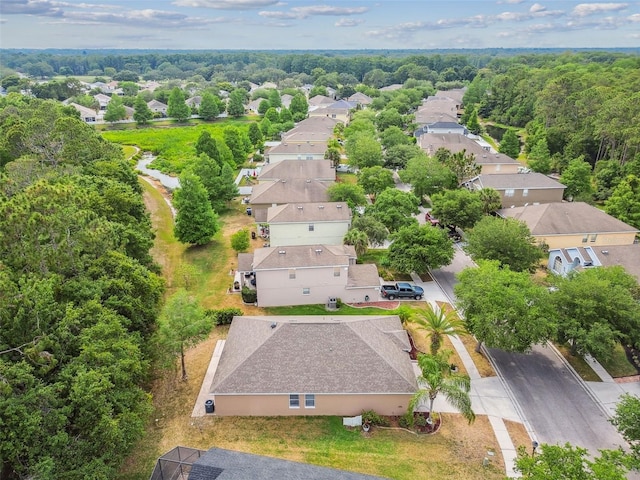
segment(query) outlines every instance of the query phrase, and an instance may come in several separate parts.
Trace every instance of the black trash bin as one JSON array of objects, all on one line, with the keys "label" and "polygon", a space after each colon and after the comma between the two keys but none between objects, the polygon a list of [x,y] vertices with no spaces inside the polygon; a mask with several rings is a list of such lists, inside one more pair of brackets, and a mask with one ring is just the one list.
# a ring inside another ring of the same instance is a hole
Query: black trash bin
[{"label": "black trash bin", "polygon": [[251,233],[251,238],[255,240],[256,238],[256,233],[257,232],[253,231]]},{"label": "black trash bin", "polygon": [[210,399],[205,401],[205,412],[208,414],[213,414],[215,409],[214,403],[213,400]]},{"label": "black trash bin", "polygon": [[251,207],[247,207],[246,210],[246,214],[249,216],[253,215],[252,214],[252,209]]}]

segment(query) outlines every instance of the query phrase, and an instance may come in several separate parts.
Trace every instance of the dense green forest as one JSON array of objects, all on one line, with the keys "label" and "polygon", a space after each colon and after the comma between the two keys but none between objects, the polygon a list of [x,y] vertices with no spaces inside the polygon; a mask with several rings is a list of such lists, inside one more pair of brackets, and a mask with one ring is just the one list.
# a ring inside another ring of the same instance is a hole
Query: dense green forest
[{"label": "dense green forest", "polygon": [[58,102],[15,96],[0,100],[0,148],[5,163],[0,180],[0,477],[4,479],[110,479],[135,441],[140,439],[152,405],[143,385],[148,378],[151,359],[149,340],[154,328],[165,286],[149,253],[153,237],[138,181],[132,167],[124,160],[120,147],[108,142]]}]

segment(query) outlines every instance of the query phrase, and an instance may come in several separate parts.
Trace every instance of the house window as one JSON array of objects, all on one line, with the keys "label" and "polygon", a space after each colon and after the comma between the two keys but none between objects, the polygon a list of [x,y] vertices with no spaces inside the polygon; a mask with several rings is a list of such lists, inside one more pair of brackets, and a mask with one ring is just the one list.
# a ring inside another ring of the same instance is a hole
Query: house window
[{"label": "house window", "polygon": [[311,232],[315,231],[314,230],[314,224],[309,224],[308,226],[308,230]]},{"label": "house window", "polygon": [[332,114],[331,117],[332,118],[336,119],[335,118],[337,117],[336,114]]},{"label": "house window", "polygon": [[305,408],[315,408],[315,395],[313,394],[305,394]]},{"label": "house window", "polygon": [[501,164],[496,164],[495,169],[495,171],[500,171],[501,169]]},{"label": "house window", "polygon": [[334,267],[334,277],[339,277],[341,274],[341,268],[339,267]]},{"label": "house window", "polygon": [[290,394],[289,397],[289,408],[293,409],[294,408],[300,408],[300,398],[299,394]]},{"label": "house window", "polygon": [[590,237],[590,242],[595,242],[597,238],[597,234],[592,234]]},{"label": "house window", "polygon": [[295,279],[296,277],[296,273],[295,269],[289,269],[289,279]]},{"label": "house window", "polygon": [[582,240],[582,243],[587,243],[589,236],[587,233],[586,236],[585,234]]},{"label": "house window", "polygon": [[310,295],[310,288],[303,288],[302,290],[302,294],[305,295]]},{"label": "house window", "polygon": [[505,192],[505,197],[513,197],[515,192],[514,189],[506,189]]},{"label": "house window", "polygon": [[528,195],[528,189],[523,189],[522,195],[523,197],[527,197]]},{"label": "house window", "polygon": [[312,155],[308,155],[306,158],[306,160],[313,160],[313,156]]}]

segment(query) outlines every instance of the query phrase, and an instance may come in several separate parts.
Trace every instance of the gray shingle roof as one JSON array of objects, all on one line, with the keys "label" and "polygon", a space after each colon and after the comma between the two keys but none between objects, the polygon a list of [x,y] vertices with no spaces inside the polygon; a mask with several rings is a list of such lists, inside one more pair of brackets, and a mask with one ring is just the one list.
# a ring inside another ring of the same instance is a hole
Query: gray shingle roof
[{"label": "gray shingle roof", "polygon": [[349,221],[352,216],[352,212],[345,202],[319,202],[315,203],[294,203],[281,205],[268,208],[267,219],[267,223],[296,223],[319,222]]},{"label": "gray shingle roof", "polygon": [[327,149],[327,141],[320,139],[317,141],[308,140],[303,143],[289,143],[285,140],[281,144],[271,148],[266,154],[283,154],[290,155],[296,159],[297,155],[312,154],[324,154]]},{"label": "gray shingle roof", "polygon": [[633,244],[631,245],[621,245],[602,247],[598,247],[596,253],[603,266],[611,266],[618,265],[623,266],[628,273],[635,276],[640,283],[640,244]]},{"label": "gray shingle roof", "polygon": [[206,452],[193,464],[188,480],[302,480],[382,480],[382,477],[376,477],[363,474],[285,460],[264,456],[216,448],[212,448]]},{"label": "gray shingle roof", "polygon": [[292,129],[285,133],[282,138],[286,138],[290,135],[300,132],[318,132],[322,131],[331,133],[332,135],[335,125],[340,121],[327,117],[308,117],[300,122]]},{"label": "gray shingle roof", "polygon": [[319,394],[352,393],[414,393],[417,388],[416,378],[408,355],[409,345],[407,336],[397,316],[290,316],[234,317],[211,388],[213,394],[254,394],[307,392]]},{"label": "gray shingle roof", "polygon": [[347,288],[359,288],[364,287],[379,286],[380,283],[378,270],[376,264],[358,264],[349,266]]},{"label": "gray shingle roof", "polygon": [[329,183],[315,180],[291,179],[291,180],[262,183],[253,187],[250,199],[250,203],[255,204],[279,204],[297,202],[301,203],[320,202],[326,202],[330,200],[327,191]]},{"label": "gray shingle roof", "polygon": [[534,172],[528,173],[502,174],[493,174],[479,175],[474,183],[481,185],[482,188],[493,188],[497,190],[514,189],[563,189],[566,187],[557,181],[543,174]]},{"label": "gray shingle roof", "polygon": [[347,245],[294,245],[275,247],[259,248],[254,251],[254,255],[253,264],[254,270],[266,270],[292,268],[303,268],[344,266],[349,266],[351,258],[356,259],[355,247]]},{"label": "gray shingle roof", "polygon": [[568,235],[602,233],[638,232],[637,229],[584,202],[561,202],[503,209],[499,210],[498,214],[504,217],[512,217],[525,222],[533,235],[539,236],[548,235]]},{"label": "gray shingle roof", "polygon": [[260,181],[268,180],[297,179],[335,180],[336,176],[335,170],[331,165],[331,160],[284,160],[266,165],[262,169],[259,176]]}]

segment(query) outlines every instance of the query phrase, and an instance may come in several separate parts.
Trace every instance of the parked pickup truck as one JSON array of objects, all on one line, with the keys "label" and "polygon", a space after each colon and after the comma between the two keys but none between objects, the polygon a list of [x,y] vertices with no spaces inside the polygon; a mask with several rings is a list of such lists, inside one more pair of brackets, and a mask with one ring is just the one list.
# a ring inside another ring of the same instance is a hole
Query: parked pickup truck
[{"label": "parked pickup truck", "polygon": [[407,283],[396,283],[392,285],[382,285],[381,292],[382,297],[392,300],[396,298],[412,298],[419,300],[423,297],[424,291],[421,287]]}]

